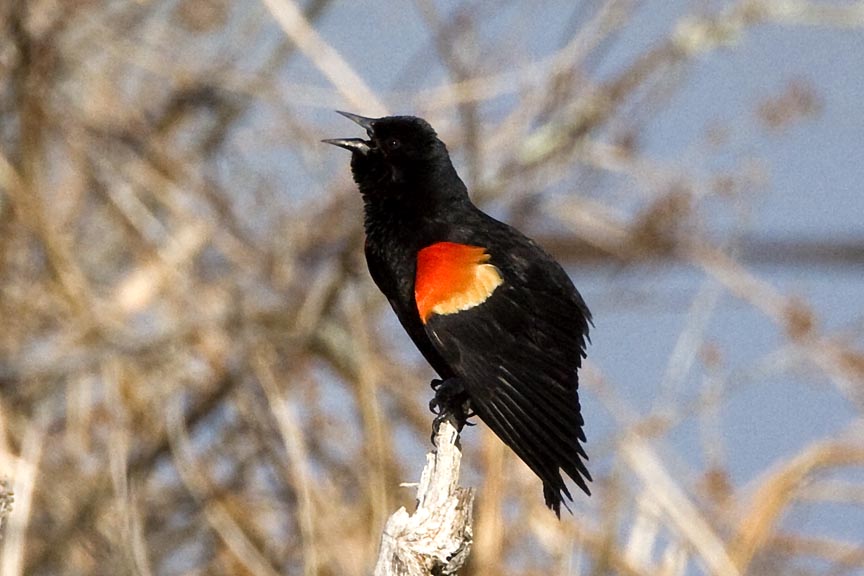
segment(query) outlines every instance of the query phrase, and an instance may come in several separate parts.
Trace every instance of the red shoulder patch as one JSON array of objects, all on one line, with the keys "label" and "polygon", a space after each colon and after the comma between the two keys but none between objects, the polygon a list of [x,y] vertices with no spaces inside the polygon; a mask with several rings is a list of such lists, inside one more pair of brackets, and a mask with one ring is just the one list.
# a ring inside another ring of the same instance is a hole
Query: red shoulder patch
[{"label": "red shoulder patch", "polygon": [[482,247],[472,246],[449,242],[439,242],[423,249],[418,253],[415,283],[415,299],[420,316],[424,325],[431,314],[451,314],[477,306],[487,300],[503,280],[499,271],[494,265],[488,263],[490,257]]}]

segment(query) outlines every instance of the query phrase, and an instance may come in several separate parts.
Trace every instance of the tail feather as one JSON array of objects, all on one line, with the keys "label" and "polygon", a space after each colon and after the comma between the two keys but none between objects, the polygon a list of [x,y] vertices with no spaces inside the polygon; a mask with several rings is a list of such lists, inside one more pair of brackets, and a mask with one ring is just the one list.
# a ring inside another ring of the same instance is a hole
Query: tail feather
[{"label": "tail feather", "polygon": [[500,385],[485,394],[472,395],[472,406],[480,417],[532,470],[543,482],[544,497],[547,506],[560,516],[561,503],[574,500],[562,477],[561,470],[586,494],[591,494],[587,484],[591,477],[583,461],[588,458],[578,440],[582,437],[578,403],[554,407],[539,393],[517,381],[515,383],[499,378]]}]

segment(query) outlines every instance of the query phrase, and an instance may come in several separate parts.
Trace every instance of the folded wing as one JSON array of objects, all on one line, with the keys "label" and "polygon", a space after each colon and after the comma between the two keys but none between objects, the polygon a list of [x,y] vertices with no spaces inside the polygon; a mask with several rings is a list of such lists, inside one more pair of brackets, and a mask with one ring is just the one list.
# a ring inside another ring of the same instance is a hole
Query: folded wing
[{"label": "folded wing", "polygon": [[482,304],[451,314],[429,315],[425,327],[433,345],[454,371],[463,380],[476,413],[543,481],[546,504],[558,514],[564,498],[573,499],[560,472],[565,472],[585,493],[590,493],[587,484],[591,477],[584,463],[588,459],[581,442],[585,441],[578,391],[578,369],[584,354],[589,318],[587,309],[563,271],[556,269],[556,278],[539,277],[529,268],[519,268],[518,263],[506,262],[497,268],[503,270],[503,282]]}]

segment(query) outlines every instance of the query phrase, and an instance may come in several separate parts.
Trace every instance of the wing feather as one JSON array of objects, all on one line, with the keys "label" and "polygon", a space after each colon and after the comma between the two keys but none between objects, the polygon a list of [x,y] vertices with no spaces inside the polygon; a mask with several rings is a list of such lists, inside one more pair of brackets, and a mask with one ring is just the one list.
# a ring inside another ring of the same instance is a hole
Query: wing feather
[{"label": "wing feather", "polygon": [[561,463],[563,468],[567,465],[571,465],[565,471],[572,476],[572,470],[578,470],[579,474],[587,475],[588,471],[579,459],[573,457],[572,449],[576,449],[577,453],[582,453],[580,444],[574,441],[574,430],[568,421],[561,419],[540,419],[549,415],[525,398],[520,392],[520,388],[507,385],[498,389],[502,397],[493,399],[492,403],[508,404],[517,408],[522,416],[525,416],[526,428],[537,436],[542,436],[541,440],[546,442],[547,453]]},{"label": "wing feather", "polygon": [[[584,338],[579,322],[586,323],[581,315],[571,320],[571,332],[564,331],[559,323],[568,321],[566,308],[563,320],[555,316],[562,311],[539,304],[524,287],[505,284],[482,305],[453,315],[431,317],[425,327],[432,343],[464,382],[474,409],[480,417],[542,480],[547,505],[560,515],[560,504],[573,499],[561,475],[562,470],[582,490],[590,494],[587,482],[592,479],[584,463],[588,456],[580,443],[585,441],[578,391],[577,369],[580,365]],[[569,314],[579,313],[574,305]]]},{"label": "wing feather", "polygon": [[[544,486],[551,486],[555,491],[562,492],[572,501],[572,497],[557,469],[551,462],[548,456],[532,450],[529,444],[525,440],[525,435],[523,431],[517,430],[514,424],[519,416],[506,403],[491,403],[484,406],[484,421],[529,467],[535,474],[543,480]],[[547,500],[547,504],[555,510],[556,514],[560,513],[560,508],[553,506]]]}]

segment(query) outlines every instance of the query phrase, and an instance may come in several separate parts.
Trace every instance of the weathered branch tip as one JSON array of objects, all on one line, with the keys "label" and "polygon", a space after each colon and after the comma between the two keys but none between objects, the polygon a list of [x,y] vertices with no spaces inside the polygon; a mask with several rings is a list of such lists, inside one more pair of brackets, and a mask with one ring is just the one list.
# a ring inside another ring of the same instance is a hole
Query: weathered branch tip
[{"label": "weathered branch tip", "polygon": [[458,487],[461,459],[461,451],[459,447],[459,435],[454,418],[449,418],[441,423],[434,438],[436,450],[427,454],[427,460],[417,490],[417,509],[410,516],[403,506],[389,518],[383,532],[379,556],[374,571],[374,576],[419,576],[456,574],[468,558],[473,538],[472,526],[474,490]]}]

